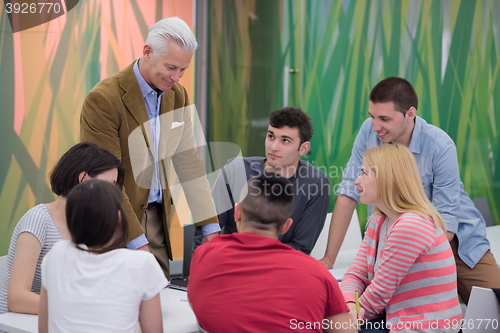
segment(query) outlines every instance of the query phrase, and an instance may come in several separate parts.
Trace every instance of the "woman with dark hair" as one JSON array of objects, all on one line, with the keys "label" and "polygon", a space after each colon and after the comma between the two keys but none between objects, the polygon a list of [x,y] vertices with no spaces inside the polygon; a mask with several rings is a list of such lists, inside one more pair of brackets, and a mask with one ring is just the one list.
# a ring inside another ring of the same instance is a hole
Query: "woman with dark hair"
[{"label": "woman with dark hair", "polygon": [[101,179],[116,184],[121,188],[123,182],[124,170],[119,160],[108,152],[91,143],[79,143],[68,150],[57,163],[50,175],[50,183],[52,190],[58,197],[51,203],[38,205],[27,212],[18,223],[12,236],[8,253],[8,263],[5,281],[0,291],[0,314],[8,311],[32,314],[38,314],[39,308],[39,297],[41,282],[40,266],[43,258],[57,241],[64,239],[70,239],[65,216],[66,197],[75,185],[93,178]]},{"label": "woman with dark hair", "polygon": [[122,206],[122,197],[118,188],[102,180],[91,180],[75,187],[67,197],[66,216],[68,228],[72,241],[65,240],[58,242],[44,258],[42,264],[42,285],[40,301],[39,332],[138,332],[138,322],[143,333],[163,332],[161,310],[159,293],[168,283],[157,261],[151,253],[143,251],[134,251],[123,248],[127,240],[128,226]]}]

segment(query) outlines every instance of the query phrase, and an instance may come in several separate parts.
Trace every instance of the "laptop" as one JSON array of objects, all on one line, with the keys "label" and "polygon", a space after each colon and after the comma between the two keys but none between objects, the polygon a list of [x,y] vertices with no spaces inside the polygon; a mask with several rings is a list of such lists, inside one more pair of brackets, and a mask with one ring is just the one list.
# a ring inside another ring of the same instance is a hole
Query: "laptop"
[{"label": "laptop", "polygon": [[184,225],[184,243],[183,262],[182,277],[172,277],[170,284],[166,287],[170,288],[185,291],[187,291],[188,281],[188,277],[190,273],[190,265],[193,249],[193,242],[195,226],[191,224],[192,225]]},{"label": "laptop", "polygon": [[188,280],[187,276],[186,278],[180,277],[173,277],[170,282],[170,284],[166,287],[173,289],[184,291],[187,291]]}]

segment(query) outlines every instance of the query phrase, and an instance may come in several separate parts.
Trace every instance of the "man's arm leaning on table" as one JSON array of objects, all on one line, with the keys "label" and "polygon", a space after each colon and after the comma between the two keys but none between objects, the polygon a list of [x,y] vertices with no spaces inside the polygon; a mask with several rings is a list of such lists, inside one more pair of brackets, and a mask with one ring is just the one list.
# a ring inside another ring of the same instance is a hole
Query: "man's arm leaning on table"
[{"label": "man's arm leaning on table", "polygon": [[368,148],[367,144],[369,140],[369,135],[372,131],[370,119],[367,119],[362,125],[355,139],[349,160],[342,174],[342,181],[337,191],[338,197],[333,210],[328,239],[327,249],[324,258],[319,259],[327,269],[331,269],[333,266],[348,229],[358,198],[358,192],[354,185],[354,181],[358,176],[362,162],[364,153]]},{"label": "man's arm leaning on table", "polygon": [[325,256],[319,261],[328,269],[332,269],[341,246],[344,240],[346,234],[354,211],[357,204],[357,201],[345,195],[339,195],[335,204],[332,215],[328,237],[327,248],[325,252]]}]

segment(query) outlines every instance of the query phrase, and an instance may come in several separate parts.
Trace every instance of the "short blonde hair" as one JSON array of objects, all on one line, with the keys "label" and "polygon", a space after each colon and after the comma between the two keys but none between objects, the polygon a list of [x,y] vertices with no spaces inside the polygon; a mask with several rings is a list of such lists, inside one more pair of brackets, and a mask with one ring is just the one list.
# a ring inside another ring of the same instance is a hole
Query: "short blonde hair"
[{"label": "short blonde hair", "polygon": [[[403,213],[412,212],[433,220],[436,226],[441,228],[446,231],[446,225],[442,217],[430,201],[426,195],[423,187],[417,164],[412,152],[407,147],[396,144],[383,144],[383,145],[367,150],[364,155],[365,161],[374,172],[377,178],[378,190],[378,196],[387,209],[399,213]],[[375,215],[385,215],[375,206],[372,213]]]}]

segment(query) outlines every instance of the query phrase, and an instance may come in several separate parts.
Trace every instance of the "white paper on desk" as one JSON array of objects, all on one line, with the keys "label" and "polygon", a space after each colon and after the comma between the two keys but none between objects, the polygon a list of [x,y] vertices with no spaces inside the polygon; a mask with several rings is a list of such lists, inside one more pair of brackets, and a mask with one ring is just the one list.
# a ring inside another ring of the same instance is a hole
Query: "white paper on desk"
[{"label": "white paper on desk", "polygon": [[344,275],[347,271],[346,269],[335,269],[335,268],[328,271],[334,276],[334,278],[339,282],[341,282]]}]

